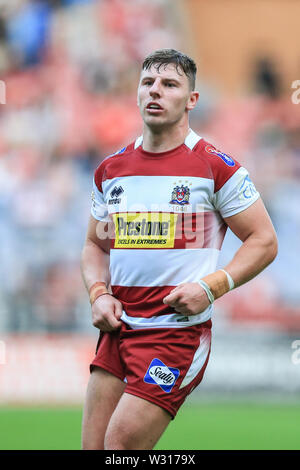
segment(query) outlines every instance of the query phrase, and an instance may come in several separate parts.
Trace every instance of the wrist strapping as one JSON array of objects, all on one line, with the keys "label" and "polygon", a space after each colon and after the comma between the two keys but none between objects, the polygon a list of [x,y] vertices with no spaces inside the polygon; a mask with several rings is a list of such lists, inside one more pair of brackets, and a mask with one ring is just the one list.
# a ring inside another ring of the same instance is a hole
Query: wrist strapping
[{"label": "wrist strapping", "polygon": [[211,304],[218,298],[234,288],[234,282],[231,276],[225,270],[221,269],[206,276],[198,282],[202,287],[204,289]]},{"label": "wrist strapping", "polygon": [[93,284],[89,290],[89,294],[91,306],[95,301],[96,299],[102,295],[106,294],[110,294],[110,293],[107,289],[106,284],[103,282],[95,282],[97,283]]},{"label": "wrist strapping", "polygon": [[230,290],[234,289],[235,285],[233,280],[229,273],[223,269],[220,270],[222,271],[226,274],[228,281],[229,286],[229,290]]}]

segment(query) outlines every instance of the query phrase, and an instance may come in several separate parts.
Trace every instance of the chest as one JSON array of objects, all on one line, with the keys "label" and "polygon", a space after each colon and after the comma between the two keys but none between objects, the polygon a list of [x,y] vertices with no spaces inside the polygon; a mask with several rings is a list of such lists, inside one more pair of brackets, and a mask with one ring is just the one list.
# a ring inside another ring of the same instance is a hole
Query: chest
[{"label": "chest", "polygon": [[117,176],[103,182],[103,191],[104,199],[110,214],[121,212],[157,212],[180,213],[189,213],[204,212],[213,210],[212,202],[212,198],[214,191],[214,183],[213,179],[190,176],[156,176],[146,176],[135,175],[131,176]]}]

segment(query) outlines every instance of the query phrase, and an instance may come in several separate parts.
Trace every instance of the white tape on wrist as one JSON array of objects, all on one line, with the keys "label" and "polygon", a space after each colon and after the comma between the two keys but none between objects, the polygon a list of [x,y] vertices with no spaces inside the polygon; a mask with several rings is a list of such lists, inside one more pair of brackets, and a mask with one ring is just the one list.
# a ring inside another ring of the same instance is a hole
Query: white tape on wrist
[{"label": "white tape on wrist", "polygon": [[223,271],[226,275],[228,280],[229,286],[229,290],[232,290],[235,286],[234,282],[232,278],[228,272],[223,269],[220,270]]},{"label": "white tape on wrist", "polygon": [[203,289],[204,289],[206,293],[210,303],[212,304],[213,303],[215,299],[214,296],[211,291],[210,288],[207,283],[201,280],[198,282]]}]

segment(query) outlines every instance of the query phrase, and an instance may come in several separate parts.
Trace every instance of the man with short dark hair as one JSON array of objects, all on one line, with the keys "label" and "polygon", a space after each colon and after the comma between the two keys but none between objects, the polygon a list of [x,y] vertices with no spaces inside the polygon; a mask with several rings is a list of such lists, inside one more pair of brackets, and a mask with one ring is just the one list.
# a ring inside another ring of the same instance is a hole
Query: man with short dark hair
[{"label": "man with short dark hair", "polygon": [[173,49],[164,49],[155,51],[147,56],[144,61],[142,65],[142,70],[149,70],[153,67],[159,72],[161,68],[166,68],[169,63],[175,66],[176,71],[180,76],[184,73],[187,77],[189,81],[190,90],[193,91],[195,90],[196,77],[197,69],[195,62],[188,56],[180,52]]},{"label": "man with short dark hair", "polygon": [[[246,169],[230,156],[218,150],[189,128],[189,113],[196,105],[200,93],[194,90],[196,65],[188,56],[172,49],[164,49],[151,54],[144,60],[138,90],[138,104],[143,121],[143,134],[133,142],[102,162],[95,171],[92,210],[82,257],[82,273],[90,298],[94,326],[101,329],[95,357],[90,367],[91,371],[84,411],[82,441],[83,449],[152,449],[189,394],[201,382],[210,354],[212,304],[218,297],[250,280],[260,272],[275,258],[277,251],[277,240],[271,221]],[[228,226],[243,243],[228,265],[216,271],[217,259]]]}]

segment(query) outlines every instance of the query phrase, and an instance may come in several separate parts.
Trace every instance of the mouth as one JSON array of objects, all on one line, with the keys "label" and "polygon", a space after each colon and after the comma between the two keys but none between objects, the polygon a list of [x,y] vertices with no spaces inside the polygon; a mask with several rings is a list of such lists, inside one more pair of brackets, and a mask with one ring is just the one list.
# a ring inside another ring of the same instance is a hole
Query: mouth
[{"label": "mouth", "polygon": [[154,102],[149,102],[146,107],[146,111],[147,111],[151,114],[160,114],[163,110],[163,109],[158,103]]}]

